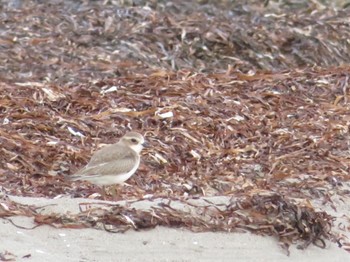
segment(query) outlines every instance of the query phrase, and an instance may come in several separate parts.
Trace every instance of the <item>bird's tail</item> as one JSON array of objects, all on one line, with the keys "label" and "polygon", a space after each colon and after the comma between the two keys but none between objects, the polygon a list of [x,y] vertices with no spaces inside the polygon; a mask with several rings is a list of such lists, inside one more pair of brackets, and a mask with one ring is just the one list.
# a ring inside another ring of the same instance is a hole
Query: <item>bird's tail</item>
[{"label": "bird's tail", "polygon": [[81,179],[82,177],[82,173],[81,175],[82,171],[81,173],[82,170],[80,170],[80,171],[72,175],[67,175],[66,174],[65,179],[71,181],[76,181]]}]

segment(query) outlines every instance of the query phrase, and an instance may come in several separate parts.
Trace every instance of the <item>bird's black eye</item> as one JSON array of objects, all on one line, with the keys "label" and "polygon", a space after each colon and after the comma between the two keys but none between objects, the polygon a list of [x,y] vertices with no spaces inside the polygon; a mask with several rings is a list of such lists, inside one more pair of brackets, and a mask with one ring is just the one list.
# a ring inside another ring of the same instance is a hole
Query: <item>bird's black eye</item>
[{"label": "bird's black eye", "polygon": [[136,144],[138,142],[137,139],[133,138],[132,137],[131,142]]}]

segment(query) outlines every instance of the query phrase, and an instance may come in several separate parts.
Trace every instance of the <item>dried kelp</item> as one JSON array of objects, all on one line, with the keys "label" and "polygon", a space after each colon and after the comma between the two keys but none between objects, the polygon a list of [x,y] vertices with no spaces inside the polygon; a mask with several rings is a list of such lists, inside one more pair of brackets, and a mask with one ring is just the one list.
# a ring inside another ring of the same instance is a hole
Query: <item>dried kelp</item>
[{"label": "dried kelp", "polygon": [[[1,201],[2,210],[0,217],[7,217],[17,215],[33,216],[36,225],[49,225],[59,228],[94,228],[103,229],[109,232],[124,232],[130,229],[141,230],[162,226],[189,229],[196,232],[218,232],[250,231],[255,233],[274,236],[278,238],[282,246],[288,251],[289,245],[303,240],[299,247],[304,248],[312,243],[324,248],[326,239],[337,240],[331,232],[333,218],[324,212],[317,212],[310,206],[305,205],[299,206],[284,197],[276,194],[261,195],[257,194],[239,199],[233,199],[227,204],[216,204],[206,200],[206,204],[202,205],[190,203],[188,200],[170,199],[146,210],[132,208],[127,206],[104,204],[93,207],[84,208],[79,214],[42,214],[36,211],[40,208],[19,204],[4,198]],[[172,203],[183,204],[181,208],[176,207]]]},{"label": "dried kelp", "polygon": [[[59,228],[94,228],[103,229],[109,232],[124,232],[130,229],[141,230],[162,226],[188,229],[197,232],[219,232],[251,231],[255,233],[276,236],[288,253],[289,244],[303,242],[298,247],[305,248],[311,243],[324,248],[325,244],[324,240],[329,239],[335,241],[335,236],[331,234],[332,217],[323,212],[317,212],[310,206],[299,206],[289,200],[277,194],[261,195],[256,194],[233,200],[226,204],[216,204],[206,200],[206,204],[202,205],[191,203],[185,200],[176,199],[164,201],[145,210],[118,205],[104,204],[93,207],[86,206],[79,214],[43,214],[32,212],[35,222],[39,225],[49,225]],[[181,209],[172,203],[181,204]]]},{"label": "dried kelp", "polygon": [[36,213],[36,207],[34,206],[22,205],[13,201],[10,200],[5,194],[1,193],[0,198],[0,218],[2,218],[14,216],[34,216]]},{"label": "dried kelp", "polygon": [[204,72],[223,71],[230,67],[245,72],[260,70],[279,71],[291,68],[310,66],[334,66],[350,63],[349,25],[347,9],[343,8],[346,3],[331,1],[327,4],[321,1],[183,1],[107,1],[101,3],[94,1],[49,1],[33,1],[6,1],[0,16],[0,49],[0,78],[9,82],[35,82],[40,81],[64,83],[75,83],[104,78],[112,79],[118,76],[130,75],[158,70],[173,70],[186,69]]},{"label": "dried kelp", "polygon": [[[11,194],[43,196],[73,193],[77,196],[85,196],[95,190],[86,183],[80,183],[73,188],[64,180],[63,175],[71,174],[87,161],[97,144],[113,142],[130,128],[143,132],[153,148],[144,151],[142,166],[137,175],[128,181],[133,187],[121,188],[118,192],[118,198],[138,197],[148,194],[167,196],[172,195],[187,196],[242,194],[256,190],[268,190],[296,197],[320,197],[329,200],[329,194],[340,192],[346,193],[343,183],[349,181],[348,168],[349,159],[348,142],[349,105],[347,101],[349,68],[343,67],[326,70],[322,69],[280,74],[262,74],[251,76],[240,74],[193,74],[189,72],[170,73],[166,76],[151,75],[147,78],[140,76],[119,78],[115,80],[97,82],[93,84],[76,86],[33,86],[19,87],[3,84],[0,100],[3,124],[0,129],[2,152],[0,156],[3,186]],[[105,92],[114,86],[113,91]]]}]

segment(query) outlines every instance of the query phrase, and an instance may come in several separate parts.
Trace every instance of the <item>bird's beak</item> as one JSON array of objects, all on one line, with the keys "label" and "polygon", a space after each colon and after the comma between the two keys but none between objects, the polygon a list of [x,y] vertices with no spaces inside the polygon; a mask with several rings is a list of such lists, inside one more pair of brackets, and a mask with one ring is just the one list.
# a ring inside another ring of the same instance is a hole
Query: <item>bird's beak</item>
[{"label": "bird's beak", "polygon": [[149,148],[150,147],[149,143],[145,142],[141,145],[145,148]]}]

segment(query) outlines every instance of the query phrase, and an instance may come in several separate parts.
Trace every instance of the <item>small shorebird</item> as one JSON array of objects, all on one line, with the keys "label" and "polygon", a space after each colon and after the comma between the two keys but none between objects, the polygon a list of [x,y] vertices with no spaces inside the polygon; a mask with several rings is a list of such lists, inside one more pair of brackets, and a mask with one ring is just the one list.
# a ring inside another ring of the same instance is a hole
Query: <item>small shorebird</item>
[{"label": "small shorebird", "polygon": [[143,148],[143,144],[145,143],[144,137],[140,134],[135,132],[128,132],[115,144],[106,146],[94,153],[87,165],[75,174],[67,178],[73,181],[80,180],[85,180],[97,185],[101,185],[103,186],[115,184],[121,184],[132,176],[138,168],[140,163],[140,153]]}]

